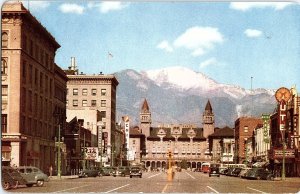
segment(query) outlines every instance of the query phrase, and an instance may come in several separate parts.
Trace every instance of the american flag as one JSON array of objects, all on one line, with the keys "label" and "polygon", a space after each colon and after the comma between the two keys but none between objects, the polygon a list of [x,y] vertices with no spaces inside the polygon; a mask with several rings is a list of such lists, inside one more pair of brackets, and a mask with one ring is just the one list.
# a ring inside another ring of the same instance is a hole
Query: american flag
[{"label": "american flag", "polygon": [[110,58],[108,59],[113,58],[113,56],[109,51],[108,54],[108,58]]}]

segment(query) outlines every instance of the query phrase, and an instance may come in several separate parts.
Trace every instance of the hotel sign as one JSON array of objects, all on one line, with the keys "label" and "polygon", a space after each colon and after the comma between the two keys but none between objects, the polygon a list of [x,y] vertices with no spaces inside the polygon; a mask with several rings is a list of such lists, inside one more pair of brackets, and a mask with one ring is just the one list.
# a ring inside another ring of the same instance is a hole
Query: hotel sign
[{"label": "hotel sign", "polygon": [[[282,159],[283,157],[283,150],[281,149],[274,149],[273,152],[273,158],[276,159]],[[286,149],[285,152],[285,158],[295,158],[295,150],[293,149]]]},{"label": "hotel sign", "polygon": [[270,115],[266,114],[264,115],[262,115],[263,125],[263,138],[265,143],[269,143],[269,138],[270,122]]},{"label": "hotel sign", "polygon": [[129,153],[128,155],[129,147],[129,118],[128,116],[124,116],[123,119],[125,123],[125,142],[127,154],[127,160],[129,160]]},{"label": "hotel sign", "polygon": [[281,131],[285,130],[286,124],[286,103],[283,99],[281,102],[280,100],[279,109],[279,128]]}]

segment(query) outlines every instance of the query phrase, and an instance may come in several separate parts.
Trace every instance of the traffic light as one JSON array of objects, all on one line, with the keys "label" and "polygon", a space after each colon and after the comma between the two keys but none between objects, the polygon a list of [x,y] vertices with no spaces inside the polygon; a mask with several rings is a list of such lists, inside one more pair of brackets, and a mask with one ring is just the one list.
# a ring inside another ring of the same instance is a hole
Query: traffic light
[{"label": "traffic light", "polygon": [[172,154],[170,150],[168,153],[168,157],[171,158],[172,156]]}]

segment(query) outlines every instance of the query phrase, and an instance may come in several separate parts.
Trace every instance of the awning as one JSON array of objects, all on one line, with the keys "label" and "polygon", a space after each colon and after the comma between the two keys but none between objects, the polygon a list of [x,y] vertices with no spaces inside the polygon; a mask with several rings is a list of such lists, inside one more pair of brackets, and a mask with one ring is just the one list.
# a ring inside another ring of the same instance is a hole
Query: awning
[{"label": "awning", "polygon": [[2,152],[11,152],[11,146],[1,146],[2,148]]}]

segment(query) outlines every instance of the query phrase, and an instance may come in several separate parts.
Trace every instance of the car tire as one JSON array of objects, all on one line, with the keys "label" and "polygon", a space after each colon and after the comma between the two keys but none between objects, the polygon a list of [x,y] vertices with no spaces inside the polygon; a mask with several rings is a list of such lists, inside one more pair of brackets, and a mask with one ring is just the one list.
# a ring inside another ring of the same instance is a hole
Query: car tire
[{"label": "car tire", "polygon": [[18,187],[19,183],[19,181],[17,181],[16,180],[15,185],[14,184],[12,188],[15,189]]},{"label": "car tire", "polygon": [[132,176],[129,177],[132,178]]},{"label": "car tire", "polygon": [[27,187],[32,187],[34,185],[32,184],[26,184]]},{"label": "car tire", "polygon": [[140,175],[140,178],[142,178],[142,175]]},{"label": "car tire", "polygon": [[8,182],[3,182],[2,185],[4,190],[9,190],[10,188],[10,183]]},{"label": "car tire", "polygon": [[37,180],[37,186],[42,187],[44,184],[44,180]]},{"label": "car tire", "polygon": [[275,177],[274,179],[274,176],[270,176],[268,179],[272,181],[274,181]]}]

